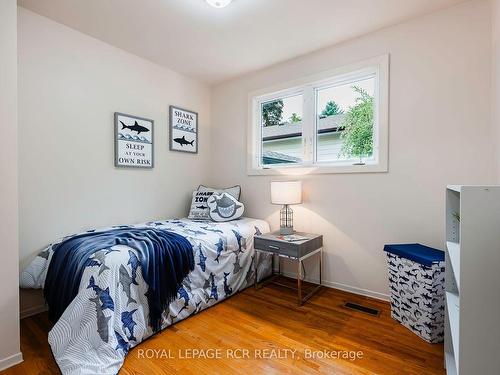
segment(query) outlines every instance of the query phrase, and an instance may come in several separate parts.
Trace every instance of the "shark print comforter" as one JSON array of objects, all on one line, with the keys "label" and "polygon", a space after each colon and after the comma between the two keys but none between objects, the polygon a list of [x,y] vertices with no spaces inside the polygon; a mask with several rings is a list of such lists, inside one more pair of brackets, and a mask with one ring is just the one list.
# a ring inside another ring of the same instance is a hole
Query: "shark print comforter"
[{"label": "shark print comforter", "polygon": [[[129,350],[153,334],[148,318],[147,285],[142,277],[139,259],[135,250],[124,245],[117,245],[110,248],[100,250],[91,257],[92,261],[84,270],[78,293],[49,333],[48,339],[55,358],[63,374],[117,374]],[[133,227],[137,228],[152,227],[177,233],[187,238],[192,245],[196,264],[195,268],[184,280],[177,297],[162,314],[162,329],[167,327],[221,301],[235,293],[253,284],[256,271],[260,279],[271,272],[271,261],[269,256],[260,253],[256,256],[253,246],[253,234],[270,232],[266,221],[245,218],[225,223],[197,222],[186,219],[180,219],[151,222],[129,226],[117,226],[121,228]],[[52,246],[69,237],[59,240],[42,251],[21,274],[21,288],[43,288],[48,268],[53,253]],[[91,230],[97,232],[118,228],[116,227]]]}]

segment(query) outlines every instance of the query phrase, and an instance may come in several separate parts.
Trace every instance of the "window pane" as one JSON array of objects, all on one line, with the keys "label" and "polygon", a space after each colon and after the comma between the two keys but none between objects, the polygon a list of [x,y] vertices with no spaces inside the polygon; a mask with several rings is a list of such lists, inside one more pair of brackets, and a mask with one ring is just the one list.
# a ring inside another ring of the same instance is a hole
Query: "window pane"
[{"label": "window pane", "polygon": [[302,142],[303,96],[300,94],[262,103],[261,106],[261,120],[262,150],[261,161],[262,165],[283,164],[292,164],[301,163],[303,155]]},{"label": "window pane", "polygon": [[317,137],[316,158],[317,162],[353,161],[353,163],[364,163],[369,160],[373,160],[374,91],[375,83],[375,76],[316,90],[316,116],[317,122],[316,127]]}]

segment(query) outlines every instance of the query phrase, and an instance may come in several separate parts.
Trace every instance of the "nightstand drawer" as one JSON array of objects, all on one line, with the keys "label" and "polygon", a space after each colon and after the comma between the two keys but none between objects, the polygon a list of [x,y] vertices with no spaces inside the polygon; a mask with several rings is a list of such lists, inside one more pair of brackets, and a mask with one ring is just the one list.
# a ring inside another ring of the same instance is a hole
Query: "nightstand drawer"
[{"label": "nightstand drawer", "polygon": [[299,246],[291,242],[277,241],[272,241],[272,240],[255,237],[254,240],[254,245],[255,249],[266,251],[293,257],[299,257]]},{"label": "nightstand drawer", "polygon": [[322,247],[323,245],[323,240],[322,236],[316,236],[309,239],[310,240],[295,242],[289,242],[281,240],[274,240],[272,233],[271,235],[254,236],[254,245],[255,249],[296,258],[301,258],[310,253]]}]

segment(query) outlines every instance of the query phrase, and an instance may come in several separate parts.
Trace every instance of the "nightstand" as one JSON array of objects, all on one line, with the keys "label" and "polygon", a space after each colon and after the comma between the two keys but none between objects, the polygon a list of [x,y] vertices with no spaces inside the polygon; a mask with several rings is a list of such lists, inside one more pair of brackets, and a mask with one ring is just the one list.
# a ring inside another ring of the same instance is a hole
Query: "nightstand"
[{"label": "nightstand", "polygon": [[[255,288],[259,288],[269,283],[276,283],[275,279],[281,275],[281,258],[286,258],[296,260],[298,265],[297,272],[297,281],[298,305],[300,306],[308,300],[315,293],[322,287],[322,258],[323,236],[314,234],[299,232],[293,234],[297,236],[306,237],[306,239],[297,241],[288,241],[282,238],[278,230],[275,232],[254,236],[254,247],[256,251],[268,252],[272,254],[272,275],[268,278],[259,284],[257,281],[257,272],[255,272]],[[303,293],[302,286],[302,261],[314,255],[318,255],[319,269],[319,283],[304,297],[302,297]],[[274,257],[278,255],[278,274],[274,272]],[[283,283],[278,285],[286,286]]]}]

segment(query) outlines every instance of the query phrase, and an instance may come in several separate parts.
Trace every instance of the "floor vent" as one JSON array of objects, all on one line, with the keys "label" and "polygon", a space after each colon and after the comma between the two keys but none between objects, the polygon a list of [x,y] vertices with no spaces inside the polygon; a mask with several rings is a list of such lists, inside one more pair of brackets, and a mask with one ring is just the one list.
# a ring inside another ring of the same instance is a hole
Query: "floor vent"
[{"label": "floor vent", "polygon": [[350,302],[346,302],[344,305],[344,307],[362,312],[366,313],[373,316],[378,316],[380,312],[379,310],[361,305],[354,303]]}]

